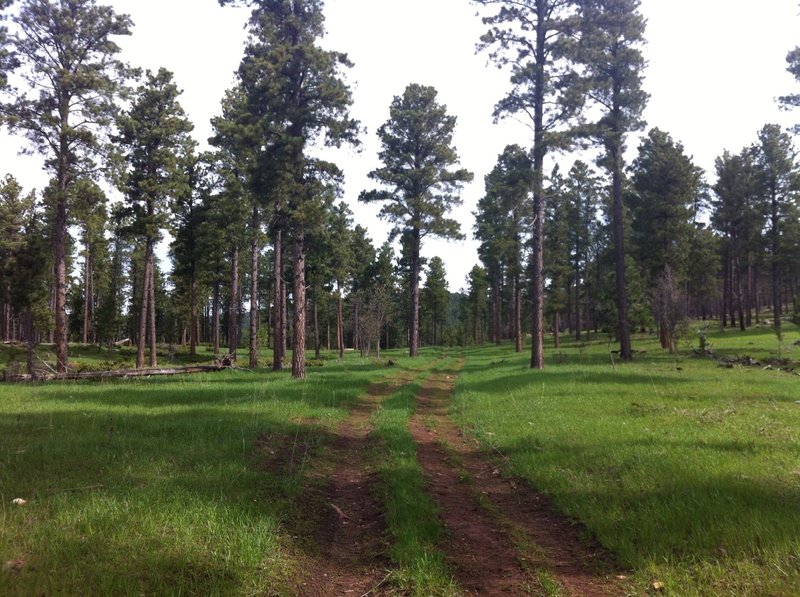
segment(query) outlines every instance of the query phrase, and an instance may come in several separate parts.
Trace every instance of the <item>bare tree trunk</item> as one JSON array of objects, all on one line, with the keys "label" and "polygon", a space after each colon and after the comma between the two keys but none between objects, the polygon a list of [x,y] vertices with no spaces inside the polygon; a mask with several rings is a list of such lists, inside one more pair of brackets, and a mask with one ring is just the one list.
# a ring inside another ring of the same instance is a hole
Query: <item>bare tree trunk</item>
[{"label": "bare tree trunk", "polygon": [[746,326],[744,310],[744,289],[742,277],[742,272],[738,256],[737,256],[735,261],[736,281],[736,302],[738,313],[740,331],[746,331]]},{"label": "bare tree trunk", "polygon": [[754,305],[755,311],[755,319],[757,324],[761,324],[761,305],[759,283],[759,273],[756,268],[754,275],[753,284]]},{"label": "bare tree trunk", "polygon": [[196,274],[193,269],[191,276],[189,288],[190,312],[190,321],[189,342],[190,348],[189,353],[194,357],[197,353],[197,347],[199,340],[199,327],[197,301],[197,281]]},{"label": "bare tree trunk", "polygon": [[239,342],[239,293],[239,248],[237,244],[232,248],[231,279],[231,293],[229,311],[228,343],[229,353],[234,363],[236,360],[236,353]]},{"label": "bare tree trunk", "polygon": [[773,308],[773,326],[777,334],[780,334],[781,328],[782,305],[781,294],[781,277],[780,266],[778,262],[778,258],[780,250],[780,215],[778,209],[777,199],[773,193],[770,218],[771,224],[771,256],[772,260],[771,267],[772,298]]},{"label": "bare tree trunk", "polygon": [[86,253],[84,267],[84,294],[83,317],[83,329],[82,340],[83,344],[88,344],[89,338],[89,325],[90,307],[89,307],[91,292],[91,275],[90,252],[89,246],[85,247]]},{"label": "bare tree trunk", "polygon": [[501,287],[499,268],[496,268],[492,275],[492,288],[491,292],[492,312],[492,339],[495,344],[499,346],[502,341],[502,311],[500,295],[501,294],[500,285]]},{"label": "bare tree trunk", "polygon": [[292,367],[292,378],[301,379],[306,378],[305,359],[306,327],[306,299],[305,276],[305,253],[304,242],[301,233],[295,233],[293,237],[293,324],[293,344]]},{"label": "bare tree trunk", "polygon": [[515,351],[518,353],[522,352],[523,348],[522,321],[522,312],[521,289],[519,275],[515,273],[514,280],[513,297],[514,305],[514,325]]},{"label": "bare tree trunk", "polygon": [[252,370],[258,367],[258,326],[259,320],[258,297],[259,233],[260,225],[258,207],[254,204],[252,219],[252,231],[253,237],[251,243],[251,274],[250,297],[250,319],[249,366]]},{"label": "bare tree trunk", "polygon": [[580,283],[580,266],[576,263],[575,272],[575,339],[578,341],[582,340],[582,329],[583,325],[582,316],[581,288]]},{"label": "bare tree trunk", "polygon": [[220,283],[218,279],[214,284],[213,303],[212,308],[213,330],[213,353],[215,356],[219,356],[220,352],[221,320],[221,310]]},{"label": "bare tree trunk", "polygon": [[753,288],[753,276],[752,255],[748,253],[747,261],[746,290],[746,309],[745,313],[746,317],[746,323],[747,327],[752,327]]},{"label": "bare tree trunk", "polygon": [[358,349],[362,357],[363,355],[363,348],[361,334],[360,307],[360,300],[357,295],[355,297],[353,330],[354,332],[354,348]]},{"label": "bare tree trunk", "polygon": [[66,141],[62,139],[62,150],[58,162],[58,191],[56,197],[56,215],[54,241],[54,282],[55,286],[54,303],[55,324],[54,337],[56,353],[56,369],[59,374],[67,371],[68,363],[67,321],[66,308],[66,251],[67,217],[66,209],[67,195],[67,179],[68,175],[66,161],[67,150]]},{"label": "bare tree trunk", "polygon": [[722,269],[722,286],[721,309],[721,313],[720,324],[721,328],[726,328],[728,324],[728,312],[727,308],[728,304],[729,283],[730,271],[728,255],[729,251],[729,247],[723,248]]},{"label": "bare tree trunk", "polygon": [[616,132],[612,152],[613,165],[612,180],[612,198],[613,230],[615,253],[616,287],[618,318],[618,331],[620,346],[620,359],[627,361],[632,360],[632,352],[627,291],[625,250],[624,245],[624,230],[622,184],[623,168],[621,132]]},{"label": "bare tree trunk", "polygon": [[339,287],[337,293],[337,346],[340,360],[344,358],[344,342],[343,319],[343,301],[341,291],[341,287]]},{"label": "bare tree trunk", "polygon": [[318,312],[318,289],[314,289],[313,308],[313,329],[314,335],[315,357],[316,359],[320,359],[321,341],[320,336]]},{"label": "bare tree trunk", "polygon": [[148,241],[150,257],[149,255],[150,267],[149,266],[148,302],[148,333],[150,354],[149,355],[149,361],[150,367],[157,367],[156,319],[155,284],[154,242],[152,239]]},{"label": "bare tree trunk", "polygon": [[274,284],[275,288],[274,303],[274,339],[273,362],[273,371],[281,371],[283,367],[283,348],[285,345],[284,337],[285,329],[283,320],[284,314],[284,294],[282,273],[283,267],[282,230],[275,231],[274,252]]},{"label": "bare tree trunk", "polygon": [[149,238],[146,244],[144,269],[142,279],[142,286],[139,327],[139,335],[137,339],[137,354],[136,367],[140,369],[144,368],[145,350],[145,346],[147,342],[147,332],[148,328],[147,324],[148,312],[149,291],[148,286],[150,282],[149,270],[152,266],[150,258],[150,243]]},{"label": "bare tree trunk", "polygon": [[534,218],[532,234],[532,278],[531,283],[532,329],[531,369],[544,369],[544,265],[543,261],[544,229],[544,160],[546,154],[544,118],[546,47],[547,2],[536,2],[537,12],[534,55],[535,61],[533,100],[534,107],[533,184],[533,214]]},{"label": "bare tree trunk", "polygon": [[410,327],[409,356],[416,357],[419,353],[419,301],[420,251],[420,234],[418,229],[412,230],[411,249],[411,283]]},{"label": "bare tree trunk", "polygon": [[286,356],[288,352],[288,342],[290,330],[290,323],[288,314],[289,304],[288,295],[289,287],[285,280],[282,280],[281,292],[282,328],[282,336],[281,357],[282,361]]}]

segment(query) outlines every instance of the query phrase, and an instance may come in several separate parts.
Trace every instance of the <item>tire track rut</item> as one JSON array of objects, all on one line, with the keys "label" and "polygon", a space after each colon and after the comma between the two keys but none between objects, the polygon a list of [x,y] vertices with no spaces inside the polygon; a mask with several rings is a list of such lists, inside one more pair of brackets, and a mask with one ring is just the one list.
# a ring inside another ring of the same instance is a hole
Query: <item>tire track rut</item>
[{"label": "tire track rut", "polygon": [[499,595],[564,594],[597,597],[622,594],[625,590],[609,571],[615,568],[612,560],[601,547],[586,540],[581,528],[556,512],[545,497],[520,481],[501,477],[498,465],[472,442],[467,442],[449,416],[448,411],[458,370],[437,371],[427,379],[418,395],[417,410],[409,427],[418,447],[418,457],[429,485],[429,489],[439,506],[441,519],[447,530],[447,537],[441,546],[454,570],[457,581],[468,594]]}]

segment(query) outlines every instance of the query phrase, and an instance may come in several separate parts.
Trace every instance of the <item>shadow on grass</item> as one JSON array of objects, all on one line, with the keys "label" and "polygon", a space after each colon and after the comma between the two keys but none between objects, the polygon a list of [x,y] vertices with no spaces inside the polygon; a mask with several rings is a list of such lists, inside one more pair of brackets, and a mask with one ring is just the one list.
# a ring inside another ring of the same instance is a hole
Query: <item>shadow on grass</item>
[{"label": "shadow on grass", "polygon": [[[581,384],[605,384],[619,386],[643,386],[694,383],[693,379],[674,376],[666,376],[655,374],[640,374],[627,371],[623,374],[609,370],[605,371],[589,370],[582,372],[577,372],[571,368],[558,368],[557,366],[548,368],[543,371],[527,370],[521,373],[517,370],[508,374],[484,381],[471,380],[465,387],[472,391],[493,393],[500,392],[513,392],[529,388],[532,393],[540,393],[542,384],[553,384],[563,389],[568,382],[573,382]],[[465,368],[465,372],[481,371],[483,369]]]},{"label": "shadow on grass", "polygon": [[[289,516],[303,463],[315,449],[329,441],[329,433],[307,417],[307,409],[298,409],[297,418],[283,411],[225,412],[225,405],[182,413],[104,411],[83,403],[75,413],[0,414],[0,452],[5,464],[0,470],[0,495],[5,503],[13,496],[24,496],[30,503],[25,513],[9,512],[5,531],[0,532],[0,558],[4,560],[24,555],[29,564],[10,581],[11,593],[28,594],[41,587],[59,593],[129,594],[134,593],[244,594],[259,586],[265,591],[263,575],[285,577],[285,564],[278,550],[286,538],[278,534],[279,525]],[[290,467],[270,467],[259,438],[268,438],[271,449],[285,450],[294,461]]]},{"label": "shadow on grass", "polygon": [[[714,473],[695,467],[690,463],[713,462],[716,453],[746,459],[761,451],[782,452],[781,457],[797,461],[800,446],[788,446],[781,442],[708,441],[620,440],[612,447],[579,443],[555,446],[530,437],[516,442],[497,446],[519,471],[529,471],[532,484],[539,478],[541,486],[556,488],[551,494],[557,506],[568,514],[581,517],[596,537],[623,558],[623,563],[636,568],[652,562],[714,560],[727,558],[747,560],[768,558],[770,552],[780,554],[800,537],[800,487],[779,480],[759,478],[755,468],[752,476],[727,472]],[[564,483],[559,479],[566,473],[576,474],[585,481]],[[654,447],[666,448],[668,456],[662,451],[648,451]]]}]

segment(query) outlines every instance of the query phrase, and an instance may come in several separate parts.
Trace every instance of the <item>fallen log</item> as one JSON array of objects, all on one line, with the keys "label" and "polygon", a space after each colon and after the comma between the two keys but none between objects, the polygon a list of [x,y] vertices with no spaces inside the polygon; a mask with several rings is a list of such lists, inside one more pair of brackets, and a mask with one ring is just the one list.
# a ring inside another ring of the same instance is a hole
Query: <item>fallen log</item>
[{"label": "fallen log", "polygon": [[20,374],[7,376],[5,381],[14,382],[45,381],[55,381],[122,378],[160,376],[222,371],[232,367],[220,364],[217,365],[191,366],[179,368],[137,369],[67,373],[58,374],[54,373],[38,374],[34,377],[29,374]]}]

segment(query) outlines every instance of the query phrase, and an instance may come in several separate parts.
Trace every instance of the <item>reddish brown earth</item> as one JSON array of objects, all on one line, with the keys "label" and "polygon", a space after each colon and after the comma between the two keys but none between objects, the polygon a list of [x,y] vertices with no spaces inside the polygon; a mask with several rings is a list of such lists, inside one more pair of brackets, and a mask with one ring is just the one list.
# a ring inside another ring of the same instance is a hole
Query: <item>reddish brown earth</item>
[{"label": "reddish brown earth", "polygon": [[554,511],[546,498],[520,481],[501,476],[494,458],[480,451],[474,442],[467,441],[447,415],[457,371],[431,374],[418,396],[417,411],[411,422],[411,431],[418,445],[418,457],[433,496],[437,501],[448,536],[442,546],[456,573],[456,579],[466,592],[481,595],[521,595],[538,594],[543,590],[536,578],[541,570],[555,580],[567,594],[592,597],[623,594],[624,589],[617,580],[612,559],[598,546],[587,541],[581,528]]},{"label": "reddish brown earth", "polygon": [[[503,463],[481,451],[474,441],[466,439],[447,415],[457,371],[441,371],[430,374],[418,395],[417,410],[410,425],[431,496],[436,500],[446,532],[441,547],[464,594],[481,595],[532,595],[549,594],[539,581],[541,572],[558,583],[561,594],[592,597],[624,594],[624,587],[615,578],[618,572],[612,560],[600,547],[586,540],[582,528],[557,513],[545,497],[519,481],[500,475]],[[303,469],[304,483],[297,506],[297,519],[289,525],[304,553],[295,554],[303,569],[293,583],[292,594],[317,597],[397,594],[387,581],[392,565],[387,555],[388,542],[384,517],[376,491],[377,478],[369,463],[371,447],[371,416],[385,397],[416,378],[414,372],[403,372],[386,382],[374,384],[332,434],[306,421],[303,437],[286,438],[262,437],[258,452],[262,466],[278,474]],[[322,441],[323,450],[315,449],[312,444]]]},{"label": "reddish brown earth", "polygon": [[295,587],[298,595],[313,597],[378,595],[382,593],[391,563],[386,556],[385,520],[376,493],[377,476],[369,465],[371,416],[384,398],[414,378],[401,375],[389,381],[372,385],[366,396],[361,398],[325,445],[324,462],[316,474],[327,474],[327,481],[302,493],[303,514],[315,521],[313,533],[315,546],[305,565],[306,569]]}]

